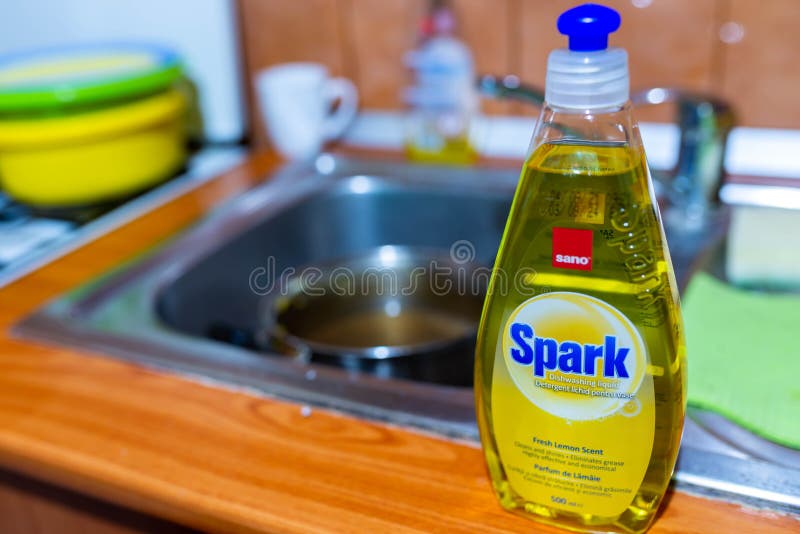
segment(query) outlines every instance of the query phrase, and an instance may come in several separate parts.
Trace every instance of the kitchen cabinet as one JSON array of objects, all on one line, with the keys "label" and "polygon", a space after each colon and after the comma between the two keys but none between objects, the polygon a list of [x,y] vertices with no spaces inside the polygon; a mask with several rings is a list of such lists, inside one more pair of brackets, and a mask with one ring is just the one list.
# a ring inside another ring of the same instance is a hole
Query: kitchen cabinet
[{"label": "kitchen cabinet", "polygon": [[176,524],[114,505],[4,470],[0,470],[0,530],[5,534],[84,534],[144,534],[148,533],[171,534],[190,534],[197,531]]}]

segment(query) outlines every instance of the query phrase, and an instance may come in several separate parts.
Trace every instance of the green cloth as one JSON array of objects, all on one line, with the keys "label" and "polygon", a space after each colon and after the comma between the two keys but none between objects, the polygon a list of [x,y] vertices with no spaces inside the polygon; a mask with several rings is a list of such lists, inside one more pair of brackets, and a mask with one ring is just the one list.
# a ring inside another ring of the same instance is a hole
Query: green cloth
[{"label": "green cloth", "polygon": [[683,312],[686,328],[688,368],[688,402],[692,405],[714,411],[766,438],[789,447],[800,448],[800,295],[771,294],[744,290],[726,284],[702,271],[693,278],[685,294]]}]

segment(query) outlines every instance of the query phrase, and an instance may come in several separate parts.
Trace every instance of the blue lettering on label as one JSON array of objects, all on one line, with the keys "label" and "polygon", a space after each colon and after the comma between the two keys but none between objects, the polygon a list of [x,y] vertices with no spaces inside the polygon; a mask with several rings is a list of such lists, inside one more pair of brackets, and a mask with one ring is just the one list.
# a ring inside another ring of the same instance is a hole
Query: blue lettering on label
[{"label": "blue lettering on label", "polygon": [[[544,378],[546,371],[558,370],[564,373],[595,376],[597,368],[602,368],[603,376],[607,378],[611,377],[630,378],[625,362],[631,348],[617,346],[617,336],[606,335],[602,345],[582,344],[570,340],[560,342],[551,338],[536,337],[533,327],[524,323],[513,323],[510,327],[510,335],[516,346],[511,348],[511,359],[521,365],[533,365],[533,375]],[[602,364],[597,364],[598,359],[602,359]]]},{"label": "blue lettering on label", "polygon": [[525,339],[532,339],[534,336],[533,330],[531,326],[523,323],[515,323],[511,325],[510,334],[513,340],[519,345],[519,349],[511,348],[511,355],[514,361],[522,365],[530,365],[533,361],[533,352],[531,348],[525,341]]}]

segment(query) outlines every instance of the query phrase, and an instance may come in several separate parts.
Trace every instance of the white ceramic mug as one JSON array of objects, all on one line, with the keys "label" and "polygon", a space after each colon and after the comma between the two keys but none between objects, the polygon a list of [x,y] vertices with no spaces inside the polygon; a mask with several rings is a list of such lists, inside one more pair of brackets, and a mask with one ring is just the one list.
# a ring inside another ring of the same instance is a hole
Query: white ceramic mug
[{"label": "white ceramic mug", "polygon": [[[320,152],[324,143],[340,136],[355,117],[358,104],[358,93],[353,83],[344,78],[330,78],[327,70],[323,65],[312,63],[287,63],[266,69],[257,75],[255,83],[262,115],[269,135],[276,150],[289,159],[303,159],[312,157]],[[339,100],[338,106],[332,111],[334,103]]]}]

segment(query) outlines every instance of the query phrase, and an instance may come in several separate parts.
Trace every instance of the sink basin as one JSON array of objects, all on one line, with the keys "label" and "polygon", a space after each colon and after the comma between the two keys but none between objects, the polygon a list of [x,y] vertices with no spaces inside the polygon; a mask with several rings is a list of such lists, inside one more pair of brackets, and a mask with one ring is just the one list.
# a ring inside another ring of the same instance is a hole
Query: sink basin
[{"label": "sink basin", "polygon": [[[301,355],[254,343],[251,334],[262,329],[264,314],[284,292],[286,278],[308,267],[359,256],[386,247],[407,247],[477,265],[491,265],[497,250],[518,176],[516,171],[419,166],[352,160],[323,155],[313,164],[291,164],[276,172],[273,179],[226,204],[178,238],[102,279],[60,298],[15,327],[16,334],[102,352],[110,356],[311,405],[325,407],[474,442],[478,439],[471,388],[438,383],[387,378],[315,361]],[[800,505],[800,453],[786,449],[773,456],[777,446],[704,412],[689,410],[675,483],[688,489],[779,509],[797,510]],[[679,279],[685,280],[692,257],[673,254]],[[464,351],[460,360],[448,360],[450,365],[470,368],[472,355]],[[229,325],[230,337],[220,342],[218,324]],[[690,250],[676,242],[675,251]]]},{"label": "sink basin", "polygon": [[[509,209],[516,173],[501,173],[487,177],[464,171],[459,171],[458,184],[442,169],[424,171],[418,177],[426,181],[416,181],[409,169],[379,177],[353,168],[343,175],[315,181],[314,185],[271,211],[269,202],[252,212],[256,217],[252,226],[185,268],[157,292],[156,305],[159,319],[167,326],[186,335],[203,337],[214,331],[215,338],[253,347],[255,338],[265,322],[264,317],[289,290],[289,281],[330,265],[350,265],[347,258],[360,258],[372,251],[379,258],[416,250],[430,258],[447,258],[458,253],[445,268],[461,267],[473,279],[477,273],[465,270],[466,264],[483,266],[483,279],[487,281]],[[468,350],[461,344],[462,353],[453,358],[438,357],[444,369],[428,369],[435,382],[471,385],[474,347]],[[476,329],[483,297],[482,292],[467,303]],[[384,358],[383,375],[392,376],[391,365],[400,366],[398,358]],[[397,274],[387,266],[384,271],[376,268],[373,276]],[[356,273],[348,273],[359,287],[368,280],[356,280]],[[428,261],[419,260],[419,269],[429,269]],[[264,199],[278,200],[266,189]],[[363,324],[375,315],[358,317]],[[314,353],[312,362],[325,360]],[[277,352],[265,346],[263,353]],[[427,324],[435,322],[436,317],[428,317]],[[408,297],[393,302],[413,300]]]}]

